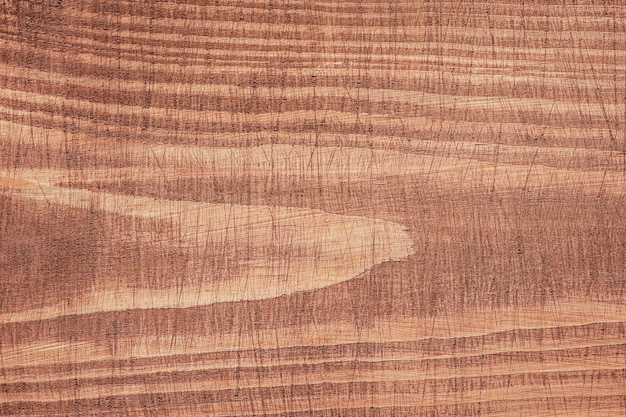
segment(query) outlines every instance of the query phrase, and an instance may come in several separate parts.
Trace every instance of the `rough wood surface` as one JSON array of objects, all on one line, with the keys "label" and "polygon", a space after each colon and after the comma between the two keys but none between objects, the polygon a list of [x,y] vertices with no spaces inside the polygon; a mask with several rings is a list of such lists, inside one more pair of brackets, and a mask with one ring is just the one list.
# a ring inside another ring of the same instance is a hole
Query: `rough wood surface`
[{"label": "rough wood surface", "polygon": [[35,416],[298,416],[625,416],[626,410],[626,6],[622,0],[384,1],[359,2],[246,0],[200,1],[0,1],[0,416]]}]

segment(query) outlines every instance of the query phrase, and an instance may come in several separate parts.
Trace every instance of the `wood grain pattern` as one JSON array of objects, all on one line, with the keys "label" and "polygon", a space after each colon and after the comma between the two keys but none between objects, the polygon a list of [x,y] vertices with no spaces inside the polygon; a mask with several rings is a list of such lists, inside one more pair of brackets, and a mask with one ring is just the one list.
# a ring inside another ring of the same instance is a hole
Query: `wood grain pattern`
[{"label": "wood grain pattern", "polygon": [[626,6],[622,0],[384,1],[100,1],[0,1],[0,416],[282,416],[626,416]]}]

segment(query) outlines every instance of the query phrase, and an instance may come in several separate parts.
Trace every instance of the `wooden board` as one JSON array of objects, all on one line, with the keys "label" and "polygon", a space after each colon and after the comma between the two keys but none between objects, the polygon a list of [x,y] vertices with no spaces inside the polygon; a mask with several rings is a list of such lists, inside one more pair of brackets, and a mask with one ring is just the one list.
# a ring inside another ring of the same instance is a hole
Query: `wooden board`
[{"label": "wooden board", "polygon": [[286,416],[625,416],[626,410],[626,5],[621,1],[372,1],[366,2],[225,0],[221,1],[42,1],[0,1],[0,416]]}]

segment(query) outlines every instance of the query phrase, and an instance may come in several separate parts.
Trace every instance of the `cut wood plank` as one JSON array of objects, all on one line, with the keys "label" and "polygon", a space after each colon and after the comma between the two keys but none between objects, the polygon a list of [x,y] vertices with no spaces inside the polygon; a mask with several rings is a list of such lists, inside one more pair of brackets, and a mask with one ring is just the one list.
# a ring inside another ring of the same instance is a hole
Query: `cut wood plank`
[{"label": "cut wood plank", "polygon": [[346,416],[617,416],[626,414],[626,6],[621,2],[540,1],[288,2],[259,1],[184,2],[82,1],[0,3],[0,416],[274,416],[279,417]]}]

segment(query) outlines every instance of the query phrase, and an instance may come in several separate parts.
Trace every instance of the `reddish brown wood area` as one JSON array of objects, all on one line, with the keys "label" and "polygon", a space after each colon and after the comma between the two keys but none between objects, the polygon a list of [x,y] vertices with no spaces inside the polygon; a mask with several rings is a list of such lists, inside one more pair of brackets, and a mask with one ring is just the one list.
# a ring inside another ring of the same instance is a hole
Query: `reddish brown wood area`
[{"label": "reddish brown wood area", "polygon": [[0,416],[218,417],[608,416],[626,416],[626,6],[622,0],[380,1],[272,0],[152,1],[0,0]]}]

